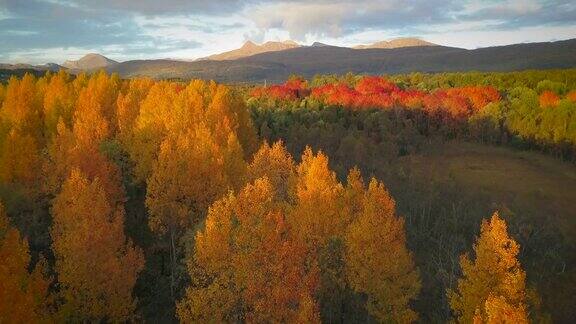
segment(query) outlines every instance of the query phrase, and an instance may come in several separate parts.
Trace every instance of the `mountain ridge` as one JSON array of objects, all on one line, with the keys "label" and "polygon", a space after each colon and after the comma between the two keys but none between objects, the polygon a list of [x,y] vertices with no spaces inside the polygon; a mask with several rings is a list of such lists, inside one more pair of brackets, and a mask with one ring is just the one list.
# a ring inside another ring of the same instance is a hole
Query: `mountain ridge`
[{"label": "mountain ridge", "polygon": [[[299,74],[305,77],[312,77],[317,74],[344,74],[348,72],[363,74],[392,74],[418,72],[513,71],[531,69],[556,69],[576,67],[576,38],[562,41],[534,43],[527,43],[481,48],[471,50],[444,46],[412,46],[397,48],[376,48],[358,49],[334,46],[300,46],[283,50],[259,53],[233,60],[204,60],[188,61],[168,59],[144,60],[135,60],[120,62],[105,59],[106,66],[85,70],[91,72],[102,67],[109,72],[117,72],[123,77],[147,76],[154,78],[173,78],[188,79],[192,78],[211,79],[222,82],[260,82],[266,80],[271,82],[284,80],[292,74]],[[37,74],[67,68],[56,64],[39,65],[21,64],[0,64],[2,79],[7,79],[10,75],[28,72]],[[72,64],[71,74],[84,71]],[[260,46],[250,42],[247,47]]]},{"label": "mountain ridge", "polygon": [[312,77],[317,74],[344,74],[348,72],[363,74],[393,74],[415,72],[453,72],[476,71],[514,71],[530,69],[576,68],[576,39],[562,41],[539,43],[518,44],[470,50],[459,48],[440,46],[422,46],[387,49],[358,49],[330,46],[313,47],[309,46],[280,51],[262,53],[234,60],[181,62],[166,60],[147,60],[123,62],[108,68],[108,72],[117,72],[123,77],[144,76],[156,78],[175,78],[188,79],[192,78],[211,79],[221,82],[254,82],[284,80],[292,74],[299,74],[305,77]]},{"label": "mountain ridge", "polygon": [[262,44],[257,44],[249,40],[243,44],[243,46],[237,49],[221,53],[215,54],[199,59],[200,60],[213,60],[217,61],[226,60],[232,60],[250,56],[253,55],[267,52],[280,51],[288,49],[300,47],[301,45],[291,40],[281,41],[269,41]]},{"label": "mountain ridge", "polygon": [[77,60],[68,60],[63,63],[62,66],[72,70],[83,70],[87,71],[92,70],[109,67],[109,66],[120,63],[119,62],[112,60],[101,54],[95,53],[90,53]]},{"label": "mountain ridge", "polygon": [[379,41],[371,44],[365,45],[359,45],[351,47],[357,49],[371,49],[375,48],[382,49],[389,49],[409,47],[428,46],[440,46],[438,45],[418,38],[410,37],[405,37],[399,38],[389,40]]}]

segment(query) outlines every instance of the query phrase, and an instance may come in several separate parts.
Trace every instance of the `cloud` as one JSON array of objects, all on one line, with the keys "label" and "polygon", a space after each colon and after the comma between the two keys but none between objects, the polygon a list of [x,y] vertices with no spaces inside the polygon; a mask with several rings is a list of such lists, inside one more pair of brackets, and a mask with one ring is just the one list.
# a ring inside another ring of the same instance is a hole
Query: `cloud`
[{"label": "cloud", "polygon": [[573,1],[547,1],[525,0],[509,0],[480,6],[469,12],[459,15],[458,19],[464,21],[494,21],[498,23],[496,28],[506,30],[524,27],[555,26],[568,25],[572,25],[576,24],[576,3]]},{"label": "cloud", "polygon": [[[518,41],[531,40],[531,35],[521,35],[514,32],[539,27],[549,31],[551,39],[558,37],[551,30],[567,30],[576,28],[576,2],[571,0],[312,0],[105,0],[0,0],[0,58],[30,57],[43,51],[59,61],[71,58],[70,53],[98,51],[108,55],[110,51],[119,58],[181,57],[185,58],[198,57],[235,48],[248,39],[259,41],[284,39],[288,37],[305,42],[320,41],[344,45],[354,45],[347,42],[370,42],[393,36],[428,36],[436,38],[456,33],[476,38],[492,32],[496,35],[520,35]],[[486,44],[485,40],[477,39],[477,43]],[[462,43],[470,44],[473,38]],[[545,34],[540,33],[538,40]]]},{"label": "cloud", "polygon": [[298,1],[260,4],[255,9],[245,13],[255,22],[257,27],[263,30],[276,29],[286,29],[295,39],[305,39],[306,35],[311,35],[336,37],[370,28],[397,29],[416,24],[432,24],[452,21],[451,13],[461,9],[460,1],[418,0],[401,1],[397,0],[371,1],[364,0],[354,1],[318,1],[304,2]]},{"label": "cloud", "polygon": [[256,26],[265,32],[271,29],[283,29],[288,31],[291,37],[302,40],[310,36],[319,36],[338,37],[369,29],[404,31],[426,28],[433,32],[436,26],[450,24],[456,25],[469,22],[493,21],[497,29],[510,29],[522,27],[534,27],[542,25],[559,25],[576,24],[576,4],[572,1],[546,1],[526,0],[488,1],[398,0],[371,1],[367,0],[305,1],[294,1],[268,2],[259,4],[246,10],[246,15],[255,22]]}]

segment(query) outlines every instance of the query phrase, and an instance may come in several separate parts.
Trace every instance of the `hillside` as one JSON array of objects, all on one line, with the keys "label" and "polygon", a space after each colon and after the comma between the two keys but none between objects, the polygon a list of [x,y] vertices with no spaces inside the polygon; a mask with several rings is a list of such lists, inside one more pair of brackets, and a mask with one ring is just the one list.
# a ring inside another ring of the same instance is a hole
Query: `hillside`
[{"label": "hillside", "polygon": [[105,68],[119,63],[106,57],[102,55],[94,53],[91,53],[84,56],[78,60],[68,60],[63,63],[62,66],[74,70],[83,70],[87,71],[96,69]]},{"label": "hillside", "polygon": [[19,77],[23,77],[27,73],[32,74],[38,77],[44,75],[47,71],[56,72],[60,70],[65,68],[59,65],[54,63],[50,63],[42,65],[20,64],[10,64],[0,63],[0,83],[6,82],[13,76]]},{"label": "hillside", "polygon": [[298,43],[288,40],[289,41],[279,42],[270,41],[260,45],[254,43],[248,40],[241,48],[234,50],[218,54],[212,55],[200,60],[233,60],[258,54],[268,52],[280,51],[292,48],[301,47]]},{"label": "hillside", "polygon": [[530,69],[568,68],[576,66],[576,39],[566,41],[520,44],[470,50],[441,46],[424,46],[389,49],[355,49],[331,46],[300,47],[280,51],[263,53],[235,60],[186,62],[167,60],[128,61],[108,67],[109,72],[119,72],[123,77],[146,76],[158,78],[195,78],[212,79],[223,82],[233,82],[280,81],[292,74],[298,74],[308,77],[318,74],[341,74],[349,72],[371,74],[392,74],[412,72],[435,72],[484,71],[512,71]]},{"label": "hillside", "polygon": [[63,66],[61,66],[55,63],[49,63],[40,65],[24,64],[25,63],[12,64],[0,63],[0,70],[23,70],[48,71],[57,71],[63,68]]}]

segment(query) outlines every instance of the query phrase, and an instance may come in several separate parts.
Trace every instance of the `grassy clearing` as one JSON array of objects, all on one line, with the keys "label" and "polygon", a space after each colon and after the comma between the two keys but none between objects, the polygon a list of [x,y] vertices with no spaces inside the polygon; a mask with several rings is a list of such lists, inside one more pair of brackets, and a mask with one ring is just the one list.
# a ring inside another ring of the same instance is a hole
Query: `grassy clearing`
[{"label": "grassy clearing", "polygon": [[433,149],[426,149],[422,154],[405,157],[400,162],[414,174],[431,182],[450,184],[454,183],[468,192],[472,192],[488,196],[495,208],[506,208],[515,213],[526,213],[541,220],[554,222],[566,240],[572,244],[576,244],[576,168],[573,164],[565,163],[539,153],[513,150],[508,148],[488,146],[470,143],[452,142]]},{"label": "grassy clearing", "polygon": [[[573,306],[576,298],[576,166],[536,153],[470,143],[452,142],[444,144],[431,144],[420,153],[400,158],[393,166],[393,170],[401,170],[404,180],[390,183],[390,187],[398,201],[400,209],[408,220],[407,230],[415,249],[417,260],[424,274],[424,284],[437,289],[430,289],[421,296],[423,306],[445,298],[445,288],[452,286],[459,275],[458,254],[471,251],[474,236],[478,235],[480,220],[489,217],[494,210],[499,210],[508,223],[510,233],[521,245],[520,259],[528,274],[529,284],[537,288],[545,308],[555,322],[571,322],[576,316],[576,311]],[[434,321],[438,320],[435,314],[440,310],[448,317],[447,300],[437,303],[437,309],[421,309],[425,320]]]}]

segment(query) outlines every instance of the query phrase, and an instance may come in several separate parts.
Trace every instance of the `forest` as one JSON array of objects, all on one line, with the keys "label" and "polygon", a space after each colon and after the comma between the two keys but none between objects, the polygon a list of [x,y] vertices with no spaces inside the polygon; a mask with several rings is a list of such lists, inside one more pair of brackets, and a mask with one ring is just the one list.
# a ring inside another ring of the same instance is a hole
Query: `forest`
[{"label": "forest", "polygon": [[366,75],[318,75],[308,80],[296,74],[281,84],[226,85],[202,80],[123,79],[103,71],[74,75],[64,72],[12,77],[0,87],[0,323],[107,322],[266,323],[572,323],[576,315],[576,69],[511,72],[417,73],[382,76]]}]

